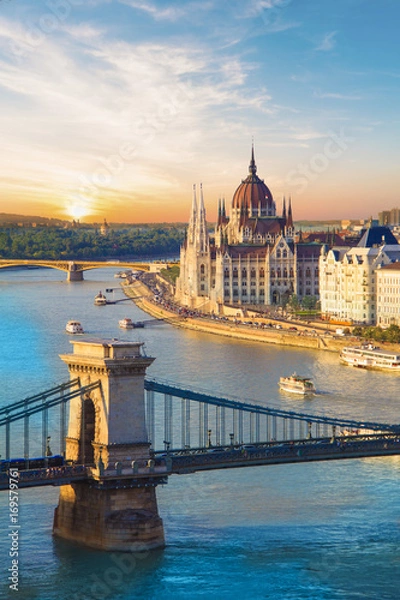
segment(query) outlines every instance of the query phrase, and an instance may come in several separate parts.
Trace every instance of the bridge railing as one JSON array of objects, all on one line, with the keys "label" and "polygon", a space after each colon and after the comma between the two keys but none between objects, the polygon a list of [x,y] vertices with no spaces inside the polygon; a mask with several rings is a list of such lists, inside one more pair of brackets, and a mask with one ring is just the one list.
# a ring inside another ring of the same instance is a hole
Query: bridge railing
[{"label": "bridge railing", "polygon": [[[98,388],[101,382],[97,381],[85,386],[81,386],[79,378],[72,380],[4,407],[0,411],[0,439],[4,444],[0,451],[3,458],[8,461],[11,456],[23,456],[26,460],[32,456],[32,445],[34,454],[42,456],[47,456],[51,454],[50,443],[51,438],[53,451],[56,436],[58,440],[57,454],[65,455],[65,440],[68,422],[67,415],[67,407],[70,400]],[[54,414],[54,409],[58,407],[58,414]],[[31,418],[40,415],[40,418]]]},{"label": "bridge railing", "polygon": [[[163,449],[239,445],[280,440],[308,439],[361,433],[388,432],[396,434],[400,432],[400,425],[385,424],[354,419],[344,419],[321,415],[314,415],[272,408],[262,405],[214,395],[208,392],[179,387],[174,383],[165,380],[146,378],[145,387],[147,393],[146,404],[147,426],[153,450],[157,451]],[[159,399],[160,394],[164,399]]]}]

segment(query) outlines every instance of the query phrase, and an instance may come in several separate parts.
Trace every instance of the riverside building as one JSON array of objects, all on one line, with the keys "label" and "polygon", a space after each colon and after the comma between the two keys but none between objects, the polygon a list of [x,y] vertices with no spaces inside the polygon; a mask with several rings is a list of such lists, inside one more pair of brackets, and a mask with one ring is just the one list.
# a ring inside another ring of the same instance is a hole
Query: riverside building
[{"label": "riverside building", "polygon": [[275,202],[269,187],[258,177],[253,147],[248,175],[240,184],[234,194],[228,212],[223,198],[219,200],[217,221],[214,238],[209,237],[202,186],[198,198],[194,187],[191,212],[186,237],[180,253],[180,274],[176,286],[176,300],[182,305],[209,312],[221,313],[223,305],[261,307],[267,305],[284,305],[293,293],[301,298],[308,294],[318,296],[319,284],[319,259],[321,244],[296,243],[291,199],[282,201],[282,213],[278,216]]},{"label": "riverside building", "polygon": [[400,262],[395,262],[377,269],[376,273],[377,295],[377,313],[376,324],[384,328],[394,325],[400,326]]},{"label": "riverside building", "polygon": [[400,259],[400,246],[389,229],[385,227],[373,227],[366,230],[358,245],[354,247],[334,247],[329,250],[326,246],[323,250],[320,257],[320,292],[321,312],[323,317],[347,321],[355,323],[376,324],[381,310],[378,306],[379,298],[388,298],[383,290],[384,280],[381,281],[381,293],[377,296],[377,284],[378,272],[385,272],[388,264],[392,269],[392,264]]}]

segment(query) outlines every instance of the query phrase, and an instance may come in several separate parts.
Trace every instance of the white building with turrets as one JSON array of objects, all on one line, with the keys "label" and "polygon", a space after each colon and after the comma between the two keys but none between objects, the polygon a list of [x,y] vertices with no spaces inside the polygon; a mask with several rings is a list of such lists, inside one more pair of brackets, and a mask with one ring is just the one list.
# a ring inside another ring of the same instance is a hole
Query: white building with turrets
[{"label": "white building with turrets", "polygon": [[377,298],[377,281],[379,270],[386,272],[384,268],[400,260],[400,246],[388,228],[384,227],[373,227],[366,230],[358,245],[354,247],[344,247],[327,249],[321,253],[320,262],[320,292],[321,312],[324,317],[353,322],[373,325],[382,321],[382,309],[377,306],[387,297],[390,286],[385,290],[382,278],[379,294]]}]

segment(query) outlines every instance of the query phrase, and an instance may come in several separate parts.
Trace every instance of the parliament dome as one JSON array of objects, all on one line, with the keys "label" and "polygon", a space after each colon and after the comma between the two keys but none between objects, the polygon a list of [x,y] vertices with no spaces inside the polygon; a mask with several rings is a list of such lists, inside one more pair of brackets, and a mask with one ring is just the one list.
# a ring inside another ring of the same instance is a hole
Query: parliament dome
[{"label": "parliament dome", "polygon": [[254,156],[254,148],[252,148],[252,153],[249,168],[249,175],[243,180],[236,190],[233,196],[232,205],[232,209],[245,209],[246,214],[250,217],[261,216],[275,216],[275,205],[272,194],[266,184],[258,176]]}]

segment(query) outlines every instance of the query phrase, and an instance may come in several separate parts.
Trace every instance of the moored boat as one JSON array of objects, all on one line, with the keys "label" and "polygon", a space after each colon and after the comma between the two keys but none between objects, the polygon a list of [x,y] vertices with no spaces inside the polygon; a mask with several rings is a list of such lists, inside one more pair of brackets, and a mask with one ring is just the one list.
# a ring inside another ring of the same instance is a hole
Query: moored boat
[{"label": "moored boat", "polygon": [[300,395],[313,394],[317,392],[314,385],[310,378],[303,377],[299,376],[294,372],[292,376],[286,377],[280,377],[279,384],[280,390],[291,393]]},{"label": "moored boat", "polygon": [[133,329],[134,327],[134,322],[129,318],[126,318],[119,320],[119,327],[127,329]]},{"label": "moored boat", "polygon": [[390,351],[382,349],[371,344],[365,344],[365,345],[354,347],[344,347],[340,353],[340,361],[347,365],[365,369],[384,370],[400,372],[400,354]]},{"label": "moored boat", "polygon": [[96,295],[94,300],[94,304],[98,306],[102,306],[107,304],[107,299],[105,295],[100,291],[99,294]]},{"label": "moored boat", "polygon": [[84,332],[83,328],[80,322],[75,320],[72,320],[68,321],[65,328],[67,333],[74,334],[83,334]]}]

